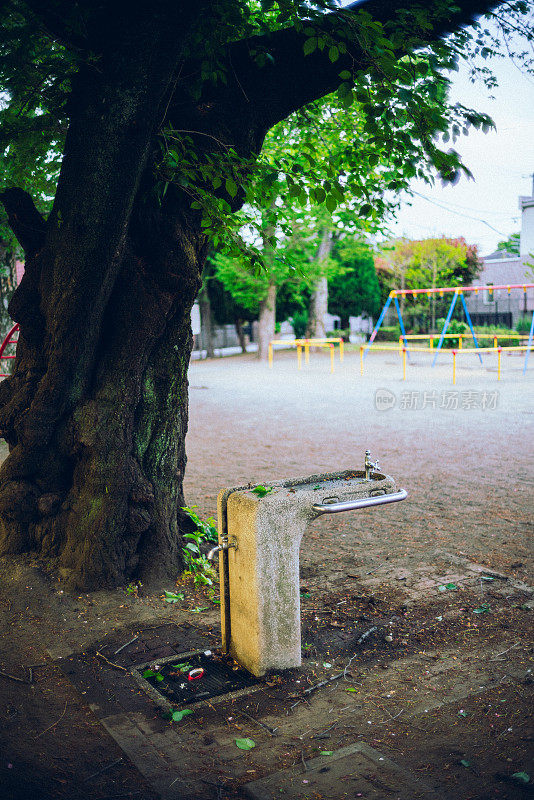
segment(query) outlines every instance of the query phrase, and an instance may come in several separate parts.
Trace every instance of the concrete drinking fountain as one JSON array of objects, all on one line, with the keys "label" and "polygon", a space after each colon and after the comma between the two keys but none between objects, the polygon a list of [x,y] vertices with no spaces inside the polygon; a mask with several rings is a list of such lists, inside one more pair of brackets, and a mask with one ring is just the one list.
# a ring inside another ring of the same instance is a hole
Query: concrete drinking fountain
[{"label": "concrete drinking fountain", "polygon": [[378,463],[370,462],[370,452],[366,451],[364,470],[322,474],[272,483],[267,487],[242,486],[223,490],[218,497],[219,545],[210,551],[209,557],[213,559],[216,553],[220,554],[221,615],[222,621],[222,649],[254,675],[260,677],[270,670],[301,666],[300,594],[299,587],[299,550],[302,537],[308,524],[323,514],[339,513],[397,502],[406,499],[407,492],[396,488],[394,480],[379,471]]}]

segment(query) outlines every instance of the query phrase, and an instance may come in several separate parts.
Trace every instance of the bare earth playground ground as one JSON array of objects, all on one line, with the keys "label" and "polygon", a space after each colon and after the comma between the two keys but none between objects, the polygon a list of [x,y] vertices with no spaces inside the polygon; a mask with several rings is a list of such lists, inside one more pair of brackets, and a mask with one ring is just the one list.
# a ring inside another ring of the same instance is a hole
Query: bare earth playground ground
[{"label": "bare earth playground ground", "polygon": [[[146,629],[178,629],[185,646],[217,645],[217,609],[194,614],[185,609],[209,605],[186,588],[185,607],[165,605],[158,596],[129,597],[120,592],[101,592],[70,599],[30,559],[4,559],[0,567],[3,611],[0,669],[20,676],[24,664],[41,663],[34,686],[0,681],[0,722],[5,732],[0,749],[0,774],[9,797],[164,798],[244,797],[244,785],[285,768],[294,768],[293,776],[276,776],[269,795],[289,798],[397,798],[436,797],[475,800],[531,797],[533,734],[529,719],[534,671],[532,639],[532,560],[534,359],[525,377],[519,356],[503,356],[502,380],[498,383],[494,356],[481,369],[471,355],[458,360],[457,381],[453,387],[450,353],[434,371],[419,353],[402,381],[402,365],[395,353],[370,353],[361,377],[357,352],[349,352],[331,376],[327,353],[312,353],[310,364],[297,371],[295,352],[276,353],[272,371],[249,356],[192,363],[190,371],[190,419],[186,489],[189,504],[197,504],[202,515],[214,514],[220,488],[363,466],[365,448],[410,496],[403,504],[318,519],[305,534],[301,551],[303,671],[236,702],[202,708],[171,728],[145,700],[130,708],[118,685],[127,678],[95,656],[95,642],[108,658],[120,644]],[[356,769],[328,767],[330,754],[359,741],[373,748],[376,757]],[[85,653],[88,672],[100,678],[103,698],[63,665]],[[345,677],[303,697],[302,689],[343,670],[353,655]],[[252,737],[257,747],[245,753],[234,746],[236,737]],[[308,759],[323,758],[321,784]],[[136,657],[120,660],[127,650],[112,660],[128,668]]]}]

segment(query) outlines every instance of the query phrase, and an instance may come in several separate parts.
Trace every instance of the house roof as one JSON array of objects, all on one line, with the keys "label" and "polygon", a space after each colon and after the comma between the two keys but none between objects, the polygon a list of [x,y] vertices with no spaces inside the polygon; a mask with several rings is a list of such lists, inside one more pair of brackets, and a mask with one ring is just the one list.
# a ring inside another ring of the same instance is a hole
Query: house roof
[{"label": "house roof", "polygon": [[[531,256],[524,256],[520,257],[507,254],[507,258],[492,258],[493,254],[483,259],[483,267],[476,279],[471,285],[486,285],[490,284],[499,285],[534,283],[534,261]],[[527,289],[527,310],[534,311],[534,288]],[[507,293],[505,288],[502,292]]]},{"label": "house roof", "polygon": [[514,255],[505,250],[497,250],[481,259],[485,262],[487,261],[500,260],[508,260],[518,258]]},{"label": "house roof", "polygon": [[507,258],[492,259],[490,256],[483,259],[483,267],[478,277],[473,285],[484,285],[489,283],[498,284],[509,284],[534,283],[534,278],[533,269],[534,265],[532,257],[528,256],[524,256],[520,257],[507,254]]}]

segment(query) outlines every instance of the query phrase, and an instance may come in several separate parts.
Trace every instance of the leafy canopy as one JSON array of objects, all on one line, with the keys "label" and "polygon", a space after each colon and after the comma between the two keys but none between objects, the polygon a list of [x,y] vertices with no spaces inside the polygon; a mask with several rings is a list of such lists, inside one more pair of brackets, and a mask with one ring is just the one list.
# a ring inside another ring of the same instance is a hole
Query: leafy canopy
[{"label": "leafy canopy", "polygon": [[[460,58],[512,53],[528,68],[533,68],[527,47],[532,42],[531,7],[526,1],[506,2],[491,14],[493,25],[479,24],[427,45],[433,29],[452,11],[449,0],[438,0],[431,4],[393,4],[394,13],[374,2],[341,10],[331,0],[222,0],[199,5],[196,26],[184,45],[183,56],[188,78],[180,83],[181,99],[202,108],[224,93],[233,77],[243,40],[255,84],[268,87],[279,78],[285,43],[299,48],[298,58],[309,64],[310,75],[317,74],[319,58],[327,60],[324,83],[336,92],[326,102],[313,99],[329,92],[315,87],[308,102],[304,93],[292,117],[270,135],[270,142],[260,154],[261,142],[249,152],[228,141],[180,127],[176,114],[166,117],[159,132],[159,150],[154,159],[154,182],[150,190],[162,203],[170,185],[178,187],[202,218],[202,226],[216,248],[234,256],[245,253],[249,265],[269,265],[255,208],[269,209],[276,196],[280,231],[286,223],[280,209],[297,203],[304,213],[313,206],[323,206],[331,215],[346,202],[360,218],[380,219],[389,200],[382,189],[397,193],[412,176],[432,180],[435,173],[454,181],[461,172],[469,173],[450,143],[473,127],[489,130],[492,121],[481,112],[445,101],[449,70],[457,69]],[[43,4],[11,0],[0,22],[0,79],[4,92],[0,114],[0,190],[15,185],[31,191],[42,211],[49,209],[57,179],[71,107],[76,97],[75,80],[81,69],[99,71],[102,57],[95,32],[105,23],[106,4],[56,4],[61,8],[63,37],[51,33],[38,14]],[[256,235],[242,236],[244,219],[233,214],[242,205]],[[491,87],[492,73],[485,67],[477,72]]]}]

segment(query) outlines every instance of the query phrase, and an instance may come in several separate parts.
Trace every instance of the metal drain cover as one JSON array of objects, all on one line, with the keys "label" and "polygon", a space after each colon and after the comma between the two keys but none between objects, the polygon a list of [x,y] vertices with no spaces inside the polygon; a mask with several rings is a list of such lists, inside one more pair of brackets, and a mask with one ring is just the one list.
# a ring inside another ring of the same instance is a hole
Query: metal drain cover
[{"label": "metal drain cover", "polygon": [[[133,673],[140,685],[157,702],[165,707],[187,705],[223,695],[247,689],[256,685],[260,682],[247,671],[237,665],[232,659],[217,652],[203,651],[196,651],[165,658],[156,662],[144,664],[136,667]],[[200,668],[204,671],[200,678],[190,680],[189,676],[193,677]]]}]

